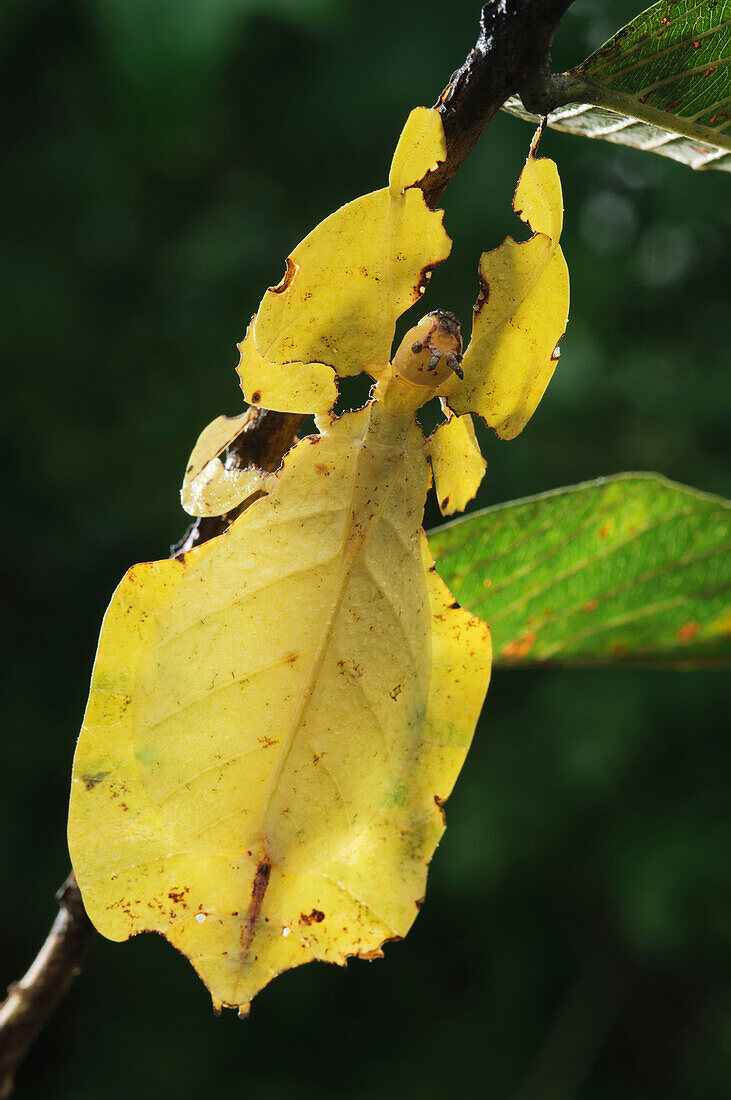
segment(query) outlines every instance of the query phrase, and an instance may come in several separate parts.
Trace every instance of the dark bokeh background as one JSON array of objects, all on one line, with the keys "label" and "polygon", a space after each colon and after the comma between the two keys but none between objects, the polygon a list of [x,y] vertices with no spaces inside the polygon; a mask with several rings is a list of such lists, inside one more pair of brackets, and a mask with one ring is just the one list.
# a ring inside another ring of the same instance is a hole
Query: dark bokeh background
[{"label": "dark bokeh background", "polygon": [[[67,872],[64,824],[68,780],[100,619],[114,585],[130,563],[164,555],[187,524],[176,499],[183,468],[196,433],[216,414],[240,410],[235,347],[265,287],[280,278],[287,250],[335,206],[383,183],[394,142],[410,106],[432,101],[475,40],[477,1],[204,0],[1,0],[0,13],[3,136],[1,266],[4,655],[0,855],[0,982],[20,976],[55,914],[53,892]],[[156,936],[95,945],[83,975],[21,1074],[19,1097],[89,1098],[237,1096],[282,1098],[487,1096],[499,1100],[725,1100],[730,1094],[731,1007],[724,994],[731,922],[722,894],[728,886],[729,825],[723,673],[606,672],[497,672],[467,767],[448,808],[449,828],[433,864],[427,904],[406,943],[388,946],[382,963],[352,962],[345,971],[316,964],[282,976],[257,998],[250,1023],[213,1018],[205,991],[185,961]],[[561,165],[567,215],[565,249],[572,273],[573,311],[557,375],[527,431],[510,445],[485,437],[490,469],[479,503],[494,503],[619,470],[653,469],[702,489],[728,494],[728,312],[731,179],[607,145],[549,133],[542,148]],[[508,203],[531,136],[524,122],[497,118],[444,197],[454,256],[434,278],[428,302],[469,316],[478,254],[516,228]],[[577,0],[555,44],[556,67],[573,65],[635,12],[631,0]]]}]

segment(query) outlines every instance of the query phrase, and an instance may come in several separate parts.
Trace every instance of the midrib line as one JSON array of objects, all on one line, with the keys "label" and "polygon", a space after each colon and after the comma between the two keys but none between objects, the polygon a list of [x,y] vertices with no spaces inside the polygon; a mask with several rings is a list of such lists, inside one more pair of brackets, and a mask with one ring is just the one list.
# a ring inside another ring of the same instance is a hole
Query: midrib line
[{"label": "midrib line", "polygon": [[[296,709],[280,748],[277,761],[270,782],[260,821],[258,833],[261,837],[263,848],[266,853],[265,829],[272,802],[313,695],[313,690],[319,676],[327,649],[331,639],[334,624],[337,619],[354,568],[368,540],[368,536],[379,521],[383,510],[389,498],[398,473],[404,461],[403,455],[400,460],[392,466],[388,486],[378,509],[358,540],[354,540],[351,549],[343,561],[336,590],[336,597],[331,611],[322,628],[314,655],[310,673],[300,695]],[[371,433],[371,417],[359,444],[353,479],[353,484],[349,506],[350,518],[345,537],[346,544],[354,524],[353,503],[357,486],[362,453]]]}]

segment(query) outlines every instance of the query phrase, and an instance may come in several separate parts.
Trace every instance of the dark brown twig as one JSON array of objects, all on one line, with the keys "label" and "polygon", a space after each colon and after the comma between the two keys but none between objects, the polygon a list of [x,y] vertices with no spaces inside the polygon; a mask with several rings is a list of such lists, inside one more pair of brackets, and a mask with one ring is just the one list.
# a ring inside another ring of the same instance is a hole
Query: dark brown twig
[{"label": "dark brown twig", "polygon": [[491,0],[482,7],[480,36],[461,67],[453,75],[437,101],[447,138],[447,158],[439,168],[424,179],[422,188],[431,207],[436,205],[450,181],[478,140],[487,124],[509,97],[520,90],[537,72],[548,71],[551,45],[556,29],[573,0]]},{"label": "dark brown twig", "polygon": [[57,894],[59,911],[45,942],[28,971],[21,980],[10,987],[7,998],[0,1006],[0,1098],[8,1097],[12,1092],[15,1072],[36,1037],[75,978],[80,973],[82,961],[91,941],[94,930],[85,911],[75,876],[71,873]]},{"label": "dark brown twig", "polygon": [[[455,72],[437,101],[446,132],[448,154],[444,163],[421,182],[422,189],[429,204],[434,206],[489,122],[508,97],[526,84],[537,71],[547,71],[550,45],[557,26],[573,0],[491,0],[482,8],[480,37],[460,69]],[[60,911],[44,944],[25,976],[11,987],[7,998],[0,1007],[0,1100],[12,1092],[15,1073],[34,1040],[74,980],[94,932],[86,913],[75,877],[71,873],[58,894]],[[252,408],[250,420],[232,448],[240,466],[253,464],[270,471],[277,469],[285,453],[291,448],[305,417]],[[172,552],[175,557],[221,533],[237,513],[218,518],[197,520]]]}]

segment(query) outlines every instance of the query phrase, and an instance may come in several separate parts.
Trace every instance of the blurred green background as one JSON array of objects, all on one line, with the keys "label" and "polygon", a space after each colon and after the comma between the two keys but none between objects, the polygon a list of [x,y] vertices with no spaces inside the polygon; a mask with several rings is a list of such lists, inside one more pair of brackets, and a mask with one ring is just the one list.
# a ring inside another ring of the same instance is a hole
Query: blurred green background
[{"label": "blurred green background", "polygon": [[[55,916],[53,893],[68,871],[64,827],[69,773],[101,616],[116,582],[131,562],[165,555],[187,525],[176,494],[195,435],[215,414],[240,411],[235,347],[266,286],[279,280],[287,252],[319,219],[353,196],[382,185],[396,137],[411,105],[432,103],[475,39],[480,5],[472,0],[361,3],[345,0],[3,0],[0,10],[3,134],[0,290],[3,378],[0,444],[3,470],[3,741],[0,796],[0,983],[21,975]],[[488,1097],[498,1100],[725,1100],[731,1093],[731,1008],[726,994],[731,918],[728,908],[729,803],[723,673],[497,671],[466,770],[448,807],[449,829],[433,863],[426,906],[406,942],[387,946],[385,962],[352,962],[345,971],[316,964],[282,976],[257,998],[250,1022],[213,1018],[207,996],[188,964],[157,936],[95,945],[83,975],[22,1069],[17,1096],[75,1098],[242,1096],[279,1098]],[[653,469],[701,489],[728,494],[730,179],[616,147],[548,132],[542,148],[559,162],[566,194],[565,250],[572,273],[572,315],[556,377],[528,429],[512,444],[483,435],[490,468],[478,503],[495,503],[616,471]],[[509,201],[532,134],[526,123],[500,115],[444,196],[454,255],[433,279],[428,302],[469,317],[479,252],[518,230]],[[554,44],[555,68],[576,64],[638,10],[628,0],[576,0]]]}]

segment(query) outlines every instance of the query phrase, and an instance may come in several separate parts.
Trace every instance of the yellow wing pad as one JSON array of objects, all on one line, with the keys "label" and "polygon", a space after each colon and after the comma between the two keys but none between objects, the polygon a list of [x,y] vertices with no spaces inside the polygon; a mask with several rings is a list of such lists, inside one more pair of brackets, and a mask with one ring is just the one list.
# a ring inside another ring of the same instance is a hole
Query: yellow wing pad
[{"label": "yellow wing pad", "polygon": [[450,382],[444,391],[450,408],[457,414],[476,413],[505,440],[518,436],[534,412],[556,367],[559,340],[565,331],[569,304],[569,280],[567,267],[559,245],[563,206],[561,186],[556,165],[549,158],[534,158],[532,151],[520,177],[513,204],[515,212],[534,230],[533,238],[519,244],[509,237],[497,249],[482,254],[479,266],[481,289],[473,313],[473,333],[462,363],[464,382]]},{"label": "yellow wing pad", "polygon": [[463,510],[477,492],[484,476],[487,466],[476,437],[471,415],[452,416],[436,428],[427,442],[427,452],[431,460],[438,504],[443,515],[448,516]]},{"label": "yellow wing pad", "polygon": [[314,365],[330,367],[341,377],[366,371],[378,378],[389,362],[396,321],[423,294],[433,269],[448,257],[452,244],[442,224],[443,211],[429,210],[419,189],[413,186],[447,154],[441,119],[437,110],[418,108],[410,115],[391,164],[390,186],[358,198],[331,214],[292,251],[282,283],[266,292],[247,338],[242,344],[239,371],[247,401],[284,411],[315,412],[302,377]]},{"label": "yellow wing pad", "polygon": [[181,491],[182,508],[189,514],[198,517],[224,515],[255,493],[266,490],[267,479],[270,475],[254,467],[246,469],[228,469],[218,457],[245,429],[252,413],[248,410],[236,417],[220,416],[210,423],[200,435],[190,456]]}]

